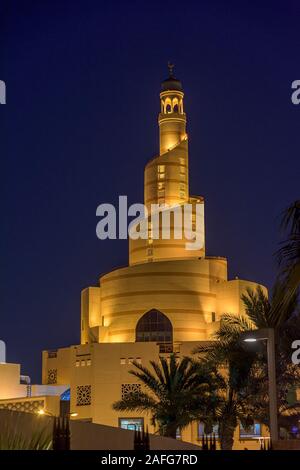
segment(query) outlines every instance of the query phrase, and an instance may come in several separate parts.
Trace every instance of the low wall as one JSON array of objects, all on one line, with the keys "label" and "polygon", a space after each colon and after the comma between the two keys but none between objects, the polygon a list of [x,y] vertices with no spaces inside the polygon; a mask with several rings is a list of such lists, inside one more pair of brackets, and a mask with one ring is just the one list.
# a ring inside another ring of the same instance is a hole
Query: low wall
[{"label": "low wall", "polygon": [[[113,427],[103,425],[84,422],[77,420],[71,420],[70,424],[71,434],[71,450],[133,450],[134,432]],[[8,410],[0,410],[0,433],[7,433],[8,429],[13,431],[29,439],[33,433],[43,429],[52,436],[53,422],[53,418],[49,416],[40,416],[30,413],[17,412]],[[150,435],[150,450],[199,450],[199,447],[188,443],[169,438],[154,435]]]}]

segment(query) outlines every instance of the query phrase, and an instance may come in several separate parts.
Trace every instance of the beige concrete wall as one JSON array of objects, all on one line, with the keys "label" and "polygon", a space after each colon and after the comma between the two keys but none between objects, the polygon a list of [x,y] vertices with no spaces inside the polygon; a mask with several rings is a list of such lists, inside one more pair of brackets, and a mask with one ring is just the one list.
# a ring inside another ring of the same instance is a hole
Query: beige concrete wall
[{"label": "beige concrete wall", "polygon": [[4,410],[17,411],[24,413],[29,413],[39,415],[39,411],[42,410],[47,415],[59,416],[60,412],[60,396],[35,396],[27,397],[25,394],[23,397],[3,400],[0,400],[0,411]]},{"label": "beige concrete wall", "polygon": [[88,287],[81,292],[81,343],[84,344],[90,342],[96,335],[96,339],[98,339],[98,333],[97,329],[93,330],[101,325],[101,291],[100,287]]},{"label": "beige concrete wall", "polygon": [[[71,420],[70,424],[71,438],[71,450],[133,450],[134,444],[134,433],[135,432],[102,425]],[[53,427],[53,418],[49,416],[39,416],[28,413],[21,413],[5,410],[0,410],[0,433],[7,432],[15,433],[22,436],[28,441],[34,433],[43,431],[51,440]],[[197,448],[189,443],[177,441],[173,439],[150,435],[150,450],[196,450]]]},{"label": "beige concrete wall", "polygon": [[[73,346],[69,355],[70,365],[72,369],[70,385],[71,389],[71,412],[79,413],[76,420],[90,420],[94,423],[102,424],[108,426],[119,427],[119,418],[131,417],[135,418],[142,417],[150,432],[154,434],[156,430],[151,423],[150,415],[134,412],[117,412],[112,409],[112,404],[122,398],[122,384],[136,384],[140,382],[128,372],[133,368],[132,361],[136,360],[148,368],[150,360],[158,361],[159,355],[159,347],[154,343],[113,343]],[[195,422],[182,431],[182,440],[199,445],[201,437],[198,433],[198,424]],[[234,448],[239,449],[247,448],[252,449],[259,449],[259,439],[240,439],[238,427],[235,433],[235,441]],[[81,386],[91,386],[91,405],[78,406],[78,390],[76,389]],[[176,349],[181,357],[190,355],[199,344],[198,340],[193,342],[184,342],[176,345]],[[81,361],[90,359],[90,365],[81,365]],[[262,427],[262,436],[268,436],[267,429]],[[75,365],[79,359],[80,365]],[[64,363],[62,368],[67,369]],[[47,404],[49,410],[51,405]],[[59,368],[59,361],[56,366]],[[58,358],[62,356],[58,354]]]},{"label": "beige concrete wall", "polygon": [[174,341],[186,341],[203,340],[207,338],[208,326],[212,318],[212,312],[216,312],[216,287],[218,282],[224,282],[227,278],[227,263],[225,258],[212,258],[206,259],[171,261],[144,264],[116,270],[102,277],[100,281],[101,285],[101,314],[104,324],[107,329],[107,334],[102,341],[109,342],[122,342],[135,341],[135,331],[136,325],[141,316],[149,310],[154,308],[163,312],[172,321]]},{"label": "beige concrete wall", "polygon": [[[234,279],[236,280],[231,280],[226,283],[218,283],[216,288],[217,298],[217,312],[220,317],[223,313],[236,314],[245,314],[245,309],[243,301],[241,299],[242,294],[246,294],[247,287],[255,291],[258,285],[257,283],[250,281],[238,279]],[[260,285],[266,295],[268,295],[267,289],[264,286]]]},{"label": "beige concrete wall", "polygon": [[49,371],[56,371],[56,380],[54,385],[65,385],[70,383],[71,377],[72,372],[75,365],[74,352],[74,348],[70,347],[71,348],[61,348],[56,350],[55,353],[46,351],[43,351],[42,358],[42,384],[46,385],[49,384]]},{"label": "beige concrete wall", "polygon": [[14,398],[26,396],[27,390],[26,385],[20,383],[20,378],[21,368],[20,364],[4,363],[0,363],[0,399]]}]

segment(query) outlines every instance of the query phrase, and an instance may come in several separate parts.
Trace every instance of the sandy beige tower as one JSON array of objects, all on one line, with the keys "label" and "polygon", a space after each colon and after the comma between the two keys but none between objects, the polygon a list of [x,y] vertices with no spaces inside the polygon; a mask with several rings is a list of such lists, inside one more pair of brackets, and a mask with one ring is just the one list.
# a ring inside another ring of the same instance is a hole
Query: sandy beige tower
[{"label": "sandy beige tower", "polygon": [[[81,340],[82,344],[93,342],[132,342],[141,341],[142,336],[137,332],[139,322],[146,323],[149,314],[149,329],[153,315],[159,315],[162,321],[169,322],[168,349],[183,341],[207,340],[216,329],[220,315],[224,312],[238,313],[242,307],[239,301],[240,293],[249,283],[237,280],[227,281],[227,259],[222,257],[209,257],[205,255],[204,220],[204,198],[200,196],[191,196],[189,190],[188,135],[186,131],[187,120],[184,105],[184,93],[181,81],[174,77],[173,66],[169,66],[169,77],[162,82],[160,96],[160,111],[158,115],[159,145],[159,154],[147,163],[144,174],[144,203],[148,210],[147,228],[148,232],[147,239],[129,240],[129,267],[115,270],[101,277],[98,286],[85,289],[82,294],[82,307]],[[174,235],[174,228],[176,224],[175,210],[187,203],[192,204],[191,225],[193,229],[201,232],[203,243],[199,249],[186,249],[187,240],[184,235],[178,240]],[[153,205],[169,208],[160,210],[160,216],[169,214],[171,224],[170,237],[166,239],[153,237]],[[148,335],[145,330],[144,341],[153,341],[163,344],[162,335],[153,331]],[[196,205],[202,208],[200,222],[196,225]]]}]

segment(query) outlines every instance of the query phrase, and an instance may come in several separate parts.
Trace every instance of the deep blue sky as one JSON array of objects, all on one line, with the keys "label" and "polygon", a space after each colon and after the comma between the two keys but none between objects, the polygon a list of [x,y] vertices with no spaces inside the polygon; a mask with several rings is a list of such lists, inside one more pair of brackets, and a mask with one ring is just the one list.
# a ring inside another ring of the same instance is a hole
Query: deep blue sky
[{"label": "deep blue sky", "polygon": [[298,1],[212,1],[118,2],[49,0],[37,1],[0,1],[0,78],[7,84],[7,106],[0,106],[1,202],[1,338],[7,342],[9,362],[22,362],[22,371],[40,381],[41,349],[60,347],[78,343],[80,323],[80,290],[96,283],[100,274],[127,263],[127,241],[98,241],[95,234],[97,204],[104,202],[116,202],[119,194],[127,194],[131,203],[141,201],[143,193],[143,169],[147,160],[156,154],[158,147],[157,119],[160,83],[167,75],[166,62],[171,59],[176,65],[175,73],[183,82],[190,140],[190,175],[192,192],[206,197],[206,234],[208,255],[228,256],[230,275],[258,281],[271,287],[276,268],[272,257],[279,239],[279,217],[282,210],[299,196],[300,159],[299,154],[300,107],[291,104],[291,81],[300,78],[300,9]]}]

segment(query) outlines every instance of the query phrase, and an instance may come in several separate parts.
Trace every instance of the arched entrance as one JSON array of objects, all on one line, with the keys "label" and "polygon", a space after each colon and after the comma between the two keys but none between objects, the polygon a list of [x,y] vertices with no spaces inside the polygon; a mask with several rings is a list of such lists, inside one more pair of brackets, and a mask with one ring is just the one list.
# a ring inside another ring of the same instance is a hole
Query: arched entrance
[{"label": "arched entrance", "polygon": [[[154,342],[159,343],[161,347],[161,352],[171,352],[173,340],[173,328],[171,323],[167,316],[158,310],[152,309],[144,314],[140,319],[137,324],[136,329],[136,342]],[[164,349],[163,345],[165,345],[168,350],[164,351],[162,349]]]}]

